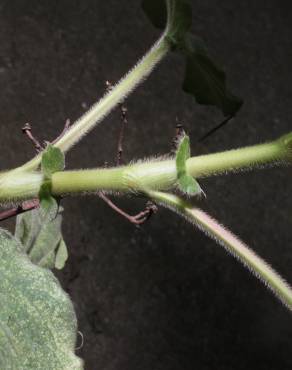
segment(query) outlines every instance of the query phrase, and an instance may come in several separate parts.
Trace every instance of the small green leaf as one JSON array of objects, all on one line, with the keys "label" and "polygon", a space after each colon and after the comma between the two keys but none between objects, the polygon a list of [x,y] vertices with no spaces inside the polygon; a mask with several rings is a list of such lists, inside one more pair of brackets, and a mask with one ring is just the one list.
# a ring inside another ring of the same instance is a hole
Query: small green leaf
[{"label": "small green leaf", "polygon": [[55,268],[59,269],[59,270],[63,269],[68,258],[68,252],[67,247],[63,239],[61,239],[57,250],[55,262]]},{"label": "small green leaf", "polygon": [[60,149],[53,146],[53,145],[49,144],[43,154],[42,153],[41,169],[45,177],[45,178],[50,179],[52,174],[55,172],[62,171],[65,167],[65,159],[64,154]]},{"label": "small green leaf", "polygon": [[41,210],[42,209],[36,209],[17,216],[16,225],[15,236],[19,239],[23,246],[23,250],[27,253],[30,259],[34,264],[51,269],[55,267],[59,269],[63,268],[68,257],[68,253],[66,249],[66,245],[63,239],[61,230],[62,218],[61,210],[60,208],[56,216],[52,219],[50,213],[47,213],[45,217]]},{"label": "small green leaf", "polygon": [[233,95],[226,87],[226,77],[224,72],[213,60],[210,56],[202,40],[194,36],[190,33],[192,16],[192,10],[188,0],[143,0],[142,6],[146,14],[154,26],[158,28],[166,28],[166,37],[171,43],[173,50],[177,51],[184,56],[186,63],[185,75],[183,83],[183,90],[193,96],[199,104],[212,105],[220,109],[225,116],[234,116],[242,106],[243,102],[241,99]]},{"label": "small green leaf", "polygon": [[77,331],[77,324],[76,317],[72,303],[51,271],[39,267],[31,263],[23,251],[19,241],[6,231],[0,229],[0,334],[0,369],[23,370],[66,370],[83,370],[82,360],[75,355]]},{"label": "small green leaf", "polygon": [[189,157],[190,159],[190,140],[188,136],[184,134],[185,135],[181,138],[176,154],[176,163],[177,171],[179,176],[182,174],[186,173],[186,161]]},{"label": "small green leaf", "polygon": [[180,177],[178,181],[180,190],[189,195],[196,195],[201,193],[201,189],[200,186],[196,180],[192,177],[189,175],[185,174],[181,176]]},{"label": "small green leaf", "polygon": [[180,190],[189,195],[200,194],[202,191],[200,186],[196,180],[191,176],[187,172],[186,162],[189,157],[190,159],[190,142],[189,138],[186,134],[181,140],[176,155],[177,182]]},{"label": "small green leaf", "polygon": [[62,269],[68,256],[67,250],[61,234],[61,218],[58,200],[53,197],[51,193],[51,177],[54,172],[63,170],[65,165],[64,154],[58,149],[49,144],[42,156],[41,167],[45,180],[40,189],[39,194],[40,206],[38,210],[31,211],[17,217],[17,221],[16,234],[23,244],[25,250],[28,254],[32,262],[42,267],[51,268],[57,267]]},{"label": "small green leaf", "polygon": [[63,153],[60,149],[53,146],[49,144],[44,152],[42,156],[41,165],[41,169],[46,181],[43,184],[39,192],[40,205],[41,213],[40,212],[41,217],[46,218],[48,214],[52,221],[56,216],[58,212],[58,203],[55,198],[51,194],[51,177],[53,173],[64,170],[65,165],[65,158]]},{"label": "small green leaf", "polygon": [[48,219],[53,220],[56,216],[58,212],[58,208],[59,208],[57,200],[51,195],[51,184],[50,180],[47,180],[47,181],[43,183],[39,192],[40,208],[40,217],[45,220]]}]

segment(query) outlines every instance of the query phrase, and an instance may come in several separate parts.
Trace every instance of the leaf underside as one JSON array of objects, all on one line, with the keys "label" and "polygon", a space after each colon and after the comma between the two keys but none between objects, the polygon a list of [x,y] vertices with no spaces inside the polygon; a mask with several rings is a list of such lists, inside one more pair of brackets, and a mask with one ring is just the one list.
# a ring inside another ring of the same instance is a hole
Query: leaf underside
[{"label": "leaf underside", "polygon": [[79,370],[83,369],[82,361],[74,354],[77,330],[76,318],[71,301],[49,269],[40,268],[32,263],[24,252],[23,248],[18,240],[6,231],[0,229],[0,257],[1,261],[0,268],[0,352],[0,369],[11,370]]},{"label": "leaf underside", "polygon": [[57,210],[57,214],[52,219],[52,213],[50,210],[44,215],[41,209],[36,209],[17,216],[15,235],[22,244],[23,251],[27,253],[30,259],[33,263],[42,267],[62,269],[63,268],[68,257],[67,248],[62,236],[61,226],[62,218],[61,209]]}]

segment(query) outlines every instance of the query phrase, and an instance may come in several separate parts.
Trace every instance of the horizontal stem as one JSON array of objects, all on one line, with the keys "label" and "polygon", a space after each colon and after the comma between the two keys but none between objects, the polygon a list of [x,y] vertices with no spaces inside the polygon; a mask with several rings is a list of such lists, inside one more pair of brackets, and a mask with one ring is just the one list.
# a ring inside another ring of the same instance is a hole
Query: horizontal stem
[{"label": "horizontal stem", "polygon": [[[68,171],[57,173],[53,175],[53,192],[57,195],[65,193],[73,193],[85,191],[94,191],[98,189],[109,191],[127,192],[143,190],[143,189],[164,190],[172,188],[176,185],[177,175],[176,165],[174,160],[166,160],[160,161],[156,161],[144,162],[122,167],[110,169],[101,169],[78,171]],[[290,148],[282,143],[282,138],[272,142],[224,152],[194,157],[187,160],[187,172],[193,177],[198,178],[230,172],[249,169],[258,166],[290,160]]]},{"label": "horizontal stem", "polygon": [[213,154],[194,157],[190,158],[187,162],[187,167],[190,174],[196,178],[225,173],[226,172],[233,172],[251,169],[255,167],[258,167],[279,161],[287,160],[286,151],[276,142],[270,142],[272,143],[267,143],[243,148],[231,150]]},{"label": "horizontal stem", "polygon": [[[144,191],[144,189],[161,190],[167,190],[176,186],[177,178],[177,173],[175,160],[152,160],[114,168],[56,172],[52,177],[52,189],[53,195],[75,194],[79,193],[101,191],[128,193],[139,191]],[[187,171],[191,176],[198,178],[225,173],[231,171],[250,169],[257,166],[283,162],[291,162],[291,134],[288,134],[273,142],[224,152],[194,157],[187,160]],[[0,202],[17,201],[37,197],[41,185],[43,181],[43,175],[39,172],[17,172],[13,171],[4,173],[0,178]]]}]

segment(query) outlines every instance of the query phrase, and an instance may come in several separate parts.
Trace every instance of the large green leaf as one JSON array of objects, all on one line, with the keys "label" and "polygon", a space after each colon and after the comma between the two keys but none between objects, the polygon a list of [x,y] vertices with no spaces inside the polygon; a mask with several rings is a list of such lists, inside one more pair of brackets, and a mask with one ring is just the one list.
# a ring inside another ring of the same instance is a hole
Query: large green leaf
[{"label": "large green leaf", "polygon": [[154,26],[158,28],[166,28],[167,36],[166,36],[171,43],[173,50],[178,52],[185,57],[186,63],[185,75],[183,85],[183,90],[195,97],[196,101],[200,104],[217,106],[225,116],[234,116],[243,104],[242,100],[231,93],[226,86],[226,77],[223,71],[210,56],[204,43],[200,38],[194,36],[190,33],[191,23],[191,6],[187,0],[142,0],[142,6],[145,12]]},{"label": "large green leaf", "polygon": [[7,370],[79,370],[83,369],[82,361],[74,354],[75,350],[77,329],[76,318],[72,304],[68,296],[62,289],[59,283],[50,270],[38,267],[32,263],[22,249],[23,248],[19,241],[6,231],[0,229],[0,355],[0,369]]}]

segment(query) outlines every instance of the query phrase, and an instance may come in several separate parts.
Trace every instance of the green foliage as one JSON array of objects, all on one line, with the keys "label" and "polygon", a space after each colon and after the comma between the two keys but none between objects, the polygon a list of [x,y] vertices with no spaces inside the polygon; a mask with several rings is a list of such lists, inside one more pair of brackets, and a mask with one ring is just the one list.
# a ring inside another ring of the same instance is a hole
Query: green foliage
[{"label": "green foliage", "polygon": [[53,220],[57,216],[58,210],[58,203],[56,199],[51,195],[51,177],[54,172],[62,171],[65,167],[65,158],[63,152],[59,148],[53,147],[50,143],[42,155],[41,164],[41,169],[44,176],[45,180],[41,187],[39,194],[40,204],[40,218],[45,219]]},{"label": "green foliage", "polygon": [[58,246],[56,249],[55,260],[54,264],[56,269],[60,269],[59,270],[63,269],[68,258],[68,250],[65,242],[63,238],[61,238]]},{"label": "green foliage", "polygon": [[183,90],[195,97],[196,101],[200,104],[217,106],[225,116],[234,116],[242,106],[242,100],[234,95],[227,89],[225,73],[221,69],[211,58],[203,41],[190,33],[191,25],[191,7],[187,0],[143,0],[142,7],[154,26],[163,29],[166,25],[167,39],[171,42],[173,50],[178,52],[185,58],[186,64],[185,74],[183,84]]},{"label": "green foliage", "polygon": [[39,208],[34,210],[17,216],[15,235],[21,243],[23,248],[23,251],[27,253],[30,259],[33,263],[42,267],[62,269],[63,268],[68,257],[68,253],[67,248],[62,236],[61,226],[62,220],[61,208],[57,212],[56,216],[52,219],[52,213],[48,212],[44,214]]},{"label": "green foliage", "polygon": [[40,204],[40,217],[43,219],[49,218],[47,219],[53,220],[56,216],[58,212],[58,208],[59,208],[57,200],[51,195],[51,182],[48,180],[42,184],[39,194]]},{"label": "green foliage", "polygon": [[23,244],[26,252],[29,256],[32,262],[43,267],[51,268],[55,267],[60,269],[63,268],[68,256],[67,248],[61,233],[61,224],[62,218],[58,202],[51,194],[51,177],[53,173],[64,169],[65,165],[64,155],[60,149],[56,148],[49,144],[42,156],[41,165],[42,174],[44,174],[45,180],[41,187],[39,194],[40,204],[40,209],[17,216],[16,235]]},{"label": "green foliage", "polygon": [[41,169],[46,179],[50,179],[52,174],[55,172],[62,171],[65,167],[65,158],[63,153],[60,149],[55,147],[50,144],[49,144],[43,154],[42,153]]},{"label": "green foliage", "polygon": [[[6,231],[0,229],[0,292],[1,296],[0,305],[0,368],[7,370],[79,370],[83,369],[82,362],[74,353],[76,344],[77,325],[73,306],[68,296],[63,290],[51,271],[38,267],[31,262],[23,251],[24,247],[19,241]],[[26,234],[25,242],[28,247],[30,235]]]},{"label": "green foliage", "polygon": [[200,186],[196,180],[192,176],[187,173],[186,162],[189,157],[190,159],[190,141],[188,136],[184,135],[180,142],[176,155],[177,182],[180,190],[185,193],[189,195],[193,195],[200,194],[202,190],[201,190]]}]

